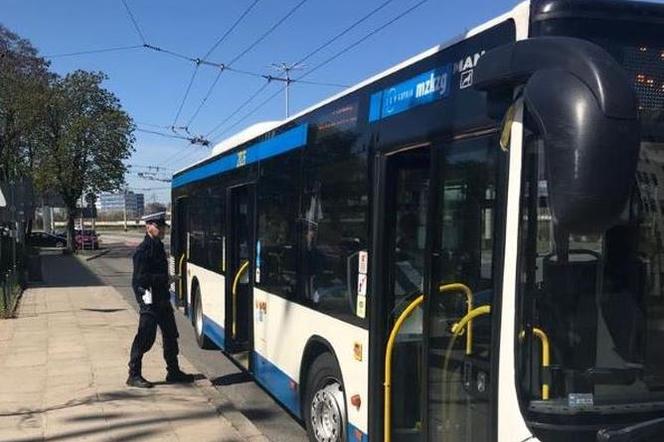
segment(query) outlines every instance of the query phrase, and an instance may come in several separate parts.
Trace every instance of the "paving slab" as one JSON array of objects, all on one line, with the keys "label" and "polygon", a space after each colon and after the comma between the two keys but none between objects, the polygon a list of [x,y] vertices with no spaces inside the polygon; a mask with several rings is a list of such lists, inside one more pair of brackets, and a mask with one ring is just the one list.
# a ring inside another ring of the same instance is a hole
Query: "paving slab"
[{"label": "paving slab", "polygon": [[[186,385],[172,385],[164,383],[165,371],[160,336],[144,360],[144,377],[157,382],[155,388],[147,390],[125,386],[130,346],[138,324],[138,316],[114,288],[100,285],[77,287],[39,287],[29,289],[24,293],[16,319],[0,320],[0,440],[32,441],[37,440],[61,441],[66,440],[119,441],[133,440],[186,441],[259,441],[267,440],[246,417],[229,407],[227,412],[222,405],[224,401],[208,380],[200,375],[195,383]],[[181,367],[186,371],[195,373],[192,364],[180,356]]]}]

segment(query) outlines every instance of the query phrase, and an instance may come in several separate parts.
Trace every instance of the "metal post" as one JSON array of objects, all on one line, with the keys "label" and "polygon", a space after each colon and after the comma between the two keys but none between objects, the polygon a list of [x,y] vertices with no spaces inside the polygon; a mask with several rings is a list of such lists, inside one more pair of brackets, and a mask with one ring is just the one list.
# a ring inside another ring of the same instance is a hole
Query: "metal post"
[{"label": "metal post", "polygon": [[290,107],[289,103],[290,99],[289,88],[290,90],[290,85],[293,81],[290,76],[290,72],[296,69],[302,69],[303,65],[298,64],[294,64],[280,63],[279,64],[273,63],[272,67],[278,71],[283,73],[284,77],[279,77],[267,76],[268,80],[281,81],[285,83],[286,112],[286,117],[290,117]]},{"label": "metal post", "polygon": [[125,187],[124,191],[123,204],[123,215],[124,227],[124,231],[127,232],[127,191]]},{"label": "metal post", "polygon": [[286,84],[285,88],[286,102],[286,117],[288,118],[290,114],[289,109],[289,92],[290,80],[288,70],[286,70]]}]

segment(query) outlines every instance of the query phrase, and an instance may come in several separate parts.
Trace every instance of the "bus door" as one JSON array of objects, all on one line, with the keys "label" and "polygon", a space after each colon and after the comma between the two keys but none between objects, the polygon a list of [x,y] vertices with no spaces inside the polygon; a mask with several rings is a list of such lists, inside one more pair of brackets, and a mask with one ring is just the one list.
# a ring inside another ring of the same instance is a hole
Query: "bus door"
[{"label": "bus door", "polygon": [[[378,242],[383,249],[374,255],[383,257],[379,272],[383,285],[377,293],[381,293],[381,299],[377,301],[382,307],[383,329],[387,331],[386,338],[399,316],[412,302],[423,294],[425,276],[426,224],[430,183],[430,144],[417,147],[405,148],[383,157],[380,192],[384,196],[381,220],[382,234]],[[423,381],[423,310],[421,304],[403,324],[393,342],[391,363],[393,375],[391,385],[391,431],[393,441],[420,441],[422,418],[421,396]]]},{"label": "bus door", "polygon": [[431,188],[432,197],[430,222],[431,254],[431,271],[424,300],[425,336],[424,370],[426,371],[423,396],[425,440],[435,441],[488,442],[496,440],[495,405],[497,380],[492,369],[494,348],[497,344],[497,324],[494,318],[500,283],[502,248],[501,233],[504,225],[502,208],[505,193],[503,189],[506,153],[501,150],[497,135],[489,130],[481,133],[467,135],[436,146],[433,153],[434,181]]},{"label": "bus door", "polygon": [[228,265],[226,283],[226,312],[226,335],[227,349],[232,353],[236,353],[239,362],[248,368],[248,353],[250,349],[252,323],[251,307],[253,302],[253,285],[255,246],[255,203],[255,189],[253,184],[234,187],[229,189],[228,219],[230,228],[227,240],[227,261]]},{"label": "bus door", "polygon": [[175,241],[173,250],[175,254],[175,272],[180,277],[176,283],[179,305],[184,307],[188,312],[187,293],[187,275],[188,245],[188,225],[187,198],[183,197],[176,200],[176,215],[177,224],[176,231],[171,233],[171,241]]},{"label": "bus door", "polygon": [[496,256],[500,256],[500,241],[496,241],[494,232],[501,231],[502,218],[499,214],[500,157],[504,155],[493,132],[402,151],[386,157],[379,167],[382,197],[382,232],[377,237],[383,245],[376,250],[383,258],[378,268],[385,285],[376,284],[383,297],[374,311],[382,311],[384,335],[379,334],[385,343],[382,363],[384,370],[383,381],[387,387],[382,389],[383,441],[441,441],[490,442],[495,433],[493,400],[492,347],[495,343],[491,310],[496,293]]}]

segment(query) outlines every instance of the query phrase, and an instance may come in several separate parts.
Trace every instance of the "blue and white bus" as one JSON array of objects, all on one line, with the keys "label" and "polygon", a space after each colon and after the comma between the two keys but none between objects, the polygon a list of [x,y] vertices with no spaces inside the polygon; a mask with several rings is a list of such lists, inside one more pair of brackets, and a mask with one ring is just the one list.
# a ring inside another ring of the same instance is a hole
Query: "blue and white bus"
[{"label": "blue and white bus", "polygon": [[612,0],[532,0],[461,36],[406,61],[287,120],[257,124],[216,145],[210,157],[176,173],[172,182],[173,216],[171,250],[180,281],[173,290],[191,318],[200,346],[219,348],[243,365],[265,389],[304,422],[311,441],[584,441],[649,440],[664,428],[664,219],[664,157],[664,5]]}]

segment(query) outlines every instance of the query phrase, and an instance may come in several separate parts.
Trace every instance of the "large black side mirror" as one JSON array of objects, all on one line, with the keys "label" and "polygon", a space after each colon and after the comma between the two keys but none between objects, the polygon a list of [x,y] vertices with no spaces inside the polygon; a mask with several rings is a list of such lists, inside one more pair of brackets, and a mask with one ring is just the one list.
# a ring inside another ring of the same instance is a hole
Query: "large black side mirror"
[{"label": "large black side mirror", "polygon": [[622,68],[606,51],[587,41],[563,37],[544,37],[520,41],[494,49],[483,56],[477,66],[475,88],[488,91],[522,86],[526,111],[544,140],[549,199],[555,226],[570,233],[601,233],[618,222],[632,191],[639,151],[640,135],[636,95],[630,81]]}]

